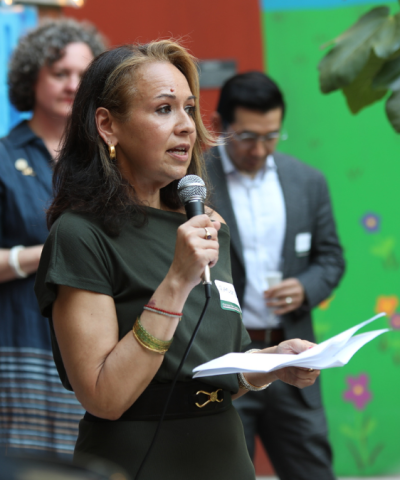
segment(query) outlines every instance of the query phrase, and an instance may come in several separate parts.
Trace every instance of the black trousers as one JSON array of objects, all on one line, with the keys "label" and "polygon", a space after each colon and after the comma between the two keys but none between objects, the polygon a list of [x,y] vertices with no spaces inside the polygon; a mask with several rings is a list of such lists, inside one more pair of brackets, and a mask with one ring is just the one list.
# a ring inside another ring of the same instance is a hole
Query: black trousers
[{"label": "black trousers", "polygon": [[[332,468],[332,452],[327,436],[327,424],[323,408],[310,408],[304,401],[298,389],[278,380],[262,392],[250,392],[233,402],[242,420],[246,441],[250,456],[254,459],[255,437],[258,433],[278,476],[282,480],[334,480],[335,478]],[[257,342],[250,348],[265,348]]]}]

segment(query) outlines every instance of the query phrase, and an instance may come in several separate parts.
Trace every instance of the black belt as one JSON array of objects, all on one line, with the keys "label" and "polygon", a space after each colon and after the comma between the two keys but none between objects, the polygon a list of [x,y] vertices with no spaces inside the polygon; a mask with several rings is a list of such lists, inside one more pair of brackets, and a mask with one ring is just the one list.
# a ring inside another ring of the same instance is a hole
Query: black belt
[{"label": "black belt", "polygon": [[[231,392],[197,381],[191,381],[189,382],[178,382],[175,386],[165,417],[166,420],[171,419],[198,417],[222,412],[228,409],[232,405]],[[171,385],[170,383],[155,383],[149,385],[146,389],[135,402],[117,421],[157,421],[160,419]],[[86,412],[83,420],[93,422],[108,422],[113,420],[102,419]]]},{"label": "black belt", "polygon": [[285,340],[284,336],[284,332],[282,328],[276,329],[247,329],[247,330],[252,341],[264,342],[270,345],[276,345]]}]

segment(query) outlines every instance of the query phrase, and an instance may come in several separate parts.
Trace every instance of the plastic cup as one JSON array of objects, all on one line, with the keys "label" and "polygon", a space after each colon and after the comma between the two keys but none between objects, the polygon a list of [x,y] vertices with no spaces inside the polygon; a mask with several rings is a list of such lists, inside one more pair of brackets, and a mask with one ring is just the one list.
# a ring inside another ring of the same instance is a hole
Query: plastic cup
[{"label": "plastic cup", "polygon": [[279,284],[282,280],[282,276],[283,276],[281,271],[269,271],[266,276],[266,280],[268,284],[268,289],[273,287]]}]

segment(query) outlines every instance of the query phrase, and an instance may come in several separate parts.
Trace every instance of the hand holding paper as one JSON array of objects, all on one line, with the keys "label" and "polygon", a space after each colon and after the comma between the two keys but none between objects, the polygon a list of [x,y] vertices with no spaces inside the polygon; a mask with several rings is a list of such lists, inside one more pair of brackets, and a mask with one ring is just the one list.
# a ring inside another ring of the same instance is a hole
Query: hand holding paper
[{"label": "hand holding paper", "polygon": [[257,354],[248,355],[241,353],[231,353],[215,359],[197,367],[193,371],[195,373],[194,377],[201,377],[228,374],[242,372],[269,372],[290,366],[306,368],[311,368],[319,370],[334,367],[338,367],[347,364],[354,354],[363,346],[370,341],[390,329],[382,329],[353,336],[358,330],[375,320],[386,314],[382,313],[372,318],[353,327],[308,350],[296,355],[274,354]]}]

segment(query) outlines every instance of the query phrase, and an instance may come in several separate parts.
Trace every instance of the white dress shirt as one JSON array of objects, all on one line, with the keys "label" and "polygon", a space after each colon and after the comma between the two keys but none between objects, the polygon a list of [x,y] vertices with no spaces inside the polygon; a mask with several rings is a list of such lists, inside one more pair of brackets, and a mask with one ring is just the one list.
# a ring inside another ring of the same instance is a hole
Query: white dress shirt
[{"label": "white dress shirt", "polygon": [[267,275],[269,271],[278,271],[282,269],[282,251],[285,233],[286,219],[286,212],[283,194],[277,172],[277,167],[272,155],[268,156],[264,167],[258,172],[254,178],[241,174],[235,167],[229,157],[224,146],[218,146],[227,183],[233,209],[235,215],[242,244],[246,275],[246,284],[242,308],[244,325],[250,329],[278,328],[281,320],[267,307],[263,294],[268,288]]}]

